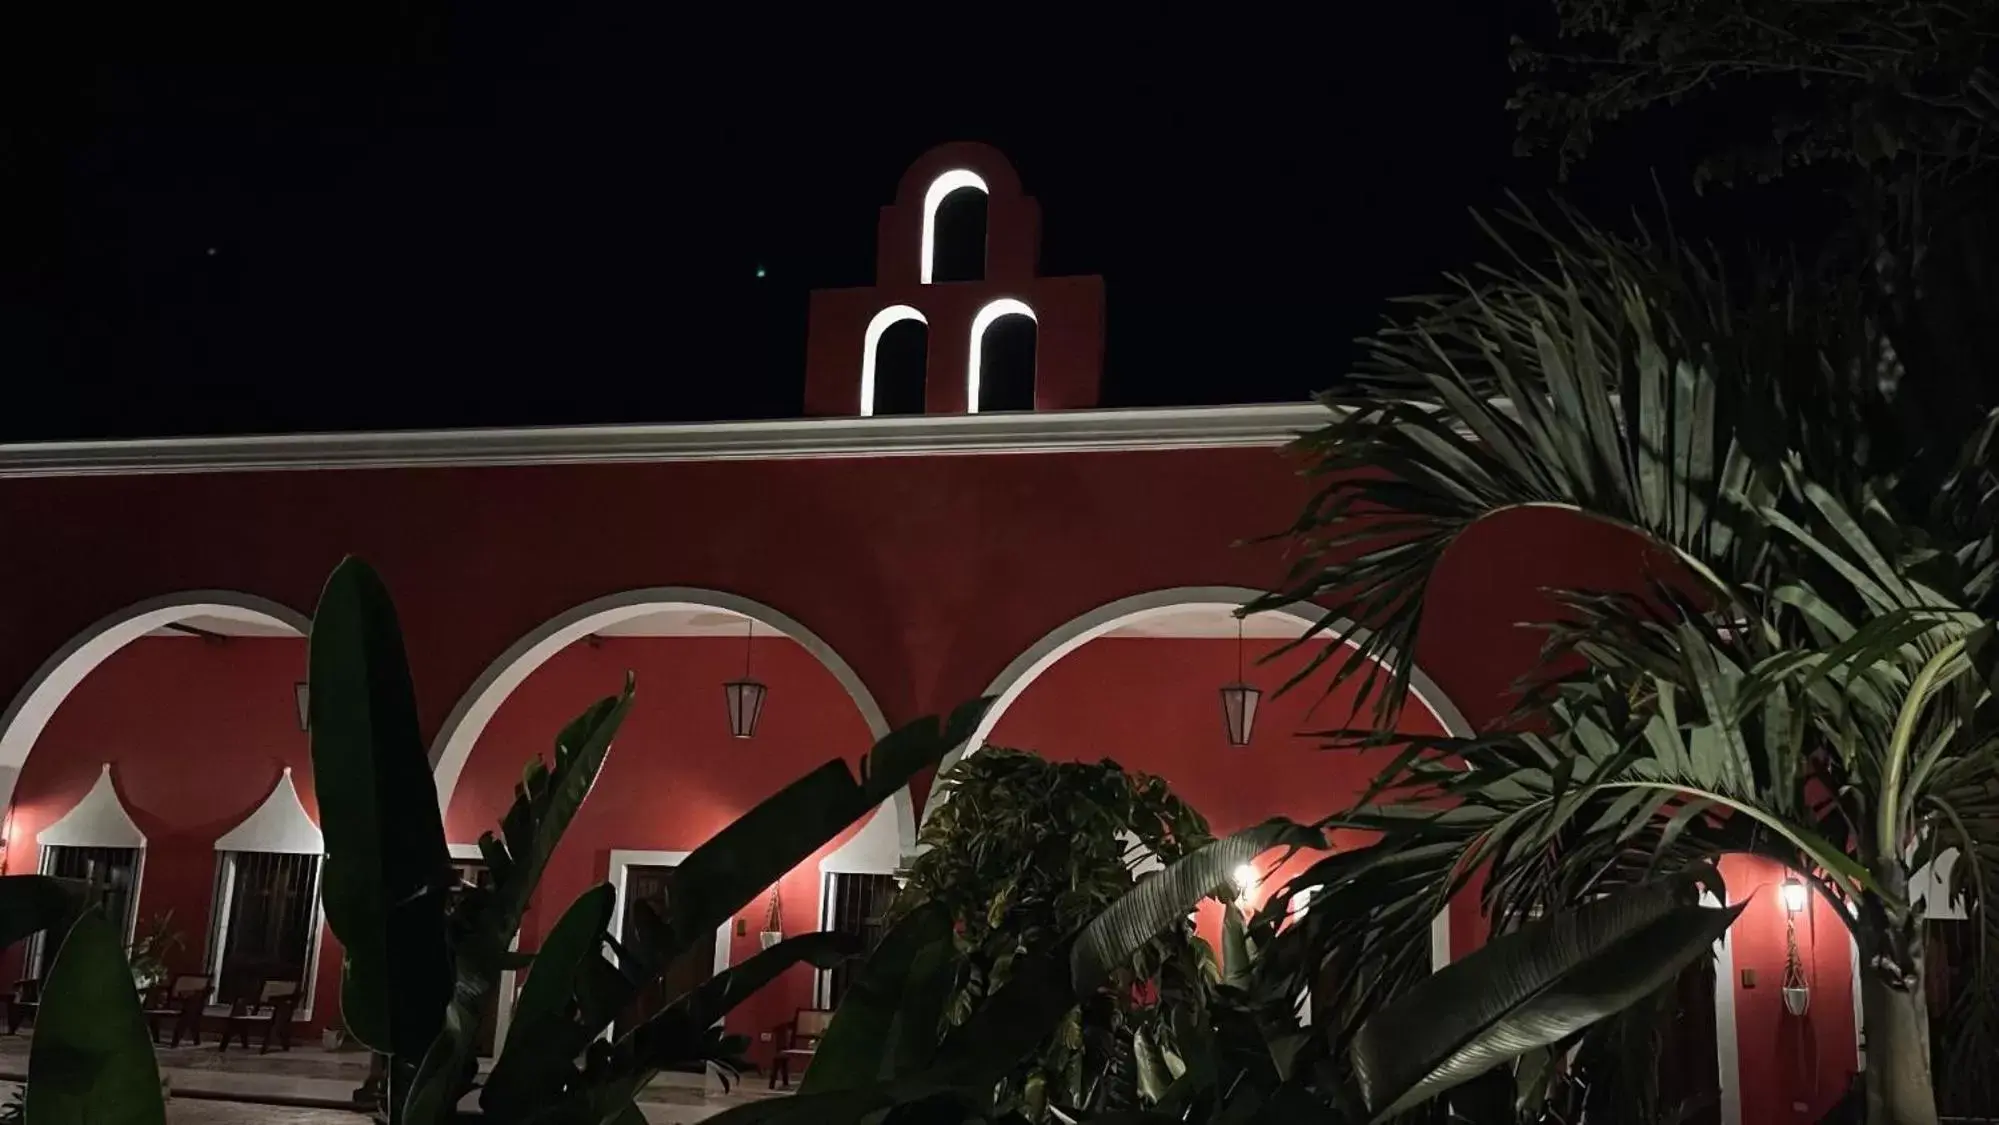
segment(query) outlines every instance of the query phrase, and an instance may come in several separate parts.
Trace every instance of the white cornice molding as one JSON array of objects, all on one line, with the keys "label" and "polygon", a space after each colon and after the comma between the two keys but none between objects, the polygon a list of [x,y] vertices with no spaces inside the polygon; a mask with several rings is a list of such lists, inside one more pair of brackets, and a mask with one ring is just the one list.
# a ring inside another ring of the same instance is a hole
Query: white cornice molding
[{"label": "white cornice molding", "polygon": [[971,455],[1275,447],[1330,420],[1324,406],[1299,404],[705,423],[389,432],[0,444],[0,479],[300,470],[468,467]]}]

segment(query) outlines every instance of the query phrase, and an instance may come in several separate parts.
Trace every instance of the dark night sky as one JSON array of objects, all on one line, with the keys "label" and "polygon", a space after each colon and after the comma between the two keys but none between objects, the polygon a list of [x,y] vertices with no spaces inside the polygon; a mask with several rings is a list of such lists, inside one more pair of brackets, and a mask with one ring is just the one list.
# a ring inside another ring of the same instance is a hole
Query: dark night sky
[{"label": "dark night sky", "polygon": [[[0,437],[21,438],[790,416],[799,409],[807,290],[871,282],[876,213],[911,158],[945,139],[982,139],[1009,153],[1044,212],[1043,273],[1103,273],[1109,296],[1107,406],[1294,400],[1330,383],[1394,295],[1434,288],[1440,271],[1472,264],[1482,245],[1466,211],[1551,186],[1547,163],[1512,156],[1506,35],[1541,15],[1534,0],[1406,0],[1308,17],[1272,14],[1223,24],[1214,5],[1068,5],[976,22],[936,6],[863,24],[797,26],[775,6],[690,18],[663,4],[462,5],[431,21],[347,18],[290,28],[234,24],[204,44],[199,29],[50,32],[55,48],[14,74],[0,118],[0,369],[13,392]],[[1570,196],[1621,211],[1642,202],[1649,149],[1572,186]]]}]

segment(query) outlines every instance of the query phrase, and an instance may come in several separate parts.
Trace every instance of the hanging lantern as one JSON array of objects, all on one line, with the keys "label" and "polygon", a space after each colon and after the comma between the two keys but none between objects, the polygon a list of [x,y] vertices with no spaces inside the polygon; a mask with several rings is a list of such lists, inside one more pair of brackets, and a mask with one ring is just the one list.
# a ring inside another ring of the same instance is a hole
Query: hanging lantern
[{"label": "hanging lantern", "polygon": [[1236,681],[1222,687],[1220,693],[1226,732],[1229,746],[1248,746],[1253,735],[1254,723],[1261,694],[1260,690],[1243,681],[1243,650],[1244,644],[1242,619],[1238,618],[1238,674]]},{"label": "hanging lantern", "polygon": [[308,682],[301,681],[296,683],[294,687],[297,716],[299,728],[302,732],[309,731],[310,727],[310,687]]},{"label": "hanging lantern", "polygon": [[752,618],[746,638],[745,670],[742,678],[724,684],[730,731],[733,738],[746,740],[753,737],[764,705],[768,690],[765,684],[752,678],[750,674],[750,658],[755,624]]}]

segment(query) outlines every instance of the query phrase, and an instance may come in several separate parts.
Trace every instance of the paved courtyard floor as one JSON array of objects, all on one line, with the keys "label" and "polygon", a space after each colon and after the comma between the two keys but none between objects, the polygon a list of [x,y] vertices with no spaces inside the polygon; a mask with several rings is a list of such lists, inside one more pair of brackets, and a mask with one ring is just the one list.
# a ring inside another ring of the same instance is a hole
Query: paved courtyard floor
[{"label": "paved courtyard floor", "polygon": [[[236,1125],[240,1122],[269,1122],[273,1125],[352,1125],[367,1119],[351,1109],[352,1092],[366,1079],[368,1055],[357,1051],[328,1051],[313,1045],[261,1056],[253,1050],[220,1052],[211,1041],[201,1046],[159,1047],[156,1052],[163,1077],[174,1092],[167,1109],[170,1125]],[[724,1094],[698,1075],[663,1075],[642,1093],[639,1106],[651,1125],[684,1125],[701,1121],[727,1108],[773,1094],[753,1076]],[[0,1037],[0,1096],[7,1095],[26,1074],[32,1032]]]}]

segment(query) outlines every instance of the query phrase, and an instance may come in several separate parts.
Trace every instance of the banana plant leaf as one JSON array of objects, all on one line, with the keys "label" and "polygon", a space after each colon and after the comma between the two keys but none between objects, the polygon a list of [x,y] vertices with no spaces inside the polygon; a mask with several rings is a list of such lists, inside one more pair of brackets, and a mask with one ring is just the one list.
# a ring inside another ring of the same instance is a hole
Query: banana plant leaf
[{"label": "banana plant leaf", "polygon": [[845,933],[815,932],[788,939],[709,979],[619,1039],[601,1061],[594,1060],[588,1078],[562,1106],[554,1107],[549,1120],[584,1121],[611,1125],[637,1095],[667,1065],[718,1058],[729,1043],[715,1028],[728,1012],[791,968],[802,964],[824,969],[833,967],[859,951],[857,939]]},{"label": "banana plant leaf", "polygon": [[[463,911],[464,923],[452,930],[457,979],[444,1031],[431,1045],[415,1083],[411,1105],[415,1121],[432,1120],[464,1095],[485,1001],[510,960],[508,950],[550,858],[593,787],[634,696],[635,686],[629,674],[620,695],[597,701],[558,735],[551,765],[538,758],[529,763],[503,822],[504,842],[487,832],[479,843],[494,882],[477,909]],[[615,892],[607,885],[584,894],[558,922],[562,942],[551,951],[563,963],[531,970],[523,995],[532,994],[528,1016],[511,1028],[480,1103],[489,1109],[560,1083],[573,1068],[569,1061],[604,1028],[632,994],[589,941],[594,936],[600,946]],[[615,993],[602,1004],[586,1007],[595,1017],[579,1027],[561,1017],[578,981],[619,983],[597,991]],[[512,1051],[516,1040],[528,1046]]]},{"label": "banana plant leaf", "polygon": [[1374,1121],[1384,1121],[1529,1050],[1554,1044],[1652,994],[1709,951],[1744,907],[1720,909],[1690,905],[1690,880],[1679,878],[1636,887],[1569,912],[1523,926],[1434,974],[1363,1023],[1349,1048],[1361,1095]]},{"label": "banana plant leaf", "polygon": [[569,1017],[567,1009],[579,978],[594,963],[601,963],[604,939],[615,905],[615,890],[608,884],[600,884],[575,899],[550,930],[517,1001],[512,1024],[493,1069],[480,1092],[481,1108],[498,1116],[505,1107],[525,1105],[535,1091],[561,1088],[575,1074],[575,1062],[594,1034]]},{"label": "banana plant leaf", "polygon": [[967,741],[992,701],[981,699],[960,706],[943,722],[929,716],[890,733],[876,744],[862,763],[858,780],[843,760],[830,761],[789,785],[728,825],[677,865],[674,875],[674,908],[670,913],[665,947],[642,951],[660,965],[668,964],[809,857],[834,836],[887,801],[923,770],[934,768],[947,753]]},{"label": "banana plant leaf", "polygon": [[1207,844],[1141,882],[1092,921],[1075,940],[1070,955],[1074,990],[1079,997],[1094,992],[1118,966],[1127,963],[1133,951],[1223,887],[1237,867],[1250,863],[1265,852],[1278,847],[1319,849],[1326,845],[1323,832],[1279,817]]},{"label": "banana plant leaf", "polygon": [[346,951],[341,1013],[355,1039],[381,1052],[416,1057],[437,1034],[451,996],[452,977],[444,924],[445,892],[451,881],[449,858],[395,608],[379,577],[365,562],[349,557],[334,570],[322,592],[309,641],[310,727],[315,789],[320,801],[326,852],[322,875],[325,918]]},{"label": "banana plant leaf", "polygon": [[0,876],[0,950],[36,933],[47,930],[60,933],[79,904],[78,898],[63,880],[43,875]]},{"label": "banana plant leaf", "polygon": [[29,1058],[25,1120],[40,1125],[163,1125],[166,1113],[149,1030],[118,932],[98,911],[88,911],[78,918],[61,947],[45,985]]},{"label": "banana plant leaf", "polygon": [[[713,931],[854,822],[876,810],[921,771],[930,768],[969,737],[990,701],[981,700],[959,707],[944,723],[929,717],[891,733],[870,749],[858,779],[843,760],[831,760],[773,795],[708,840],[675,867],[673,904],[664,918],[635,912],[635,939],[620,946],[617,968],[600,955],[585,957],[577,973],[553,976],[575,1004],[563,1004],[569,1023],[561,1029],[545,1024],[531,1035],[525,1025],[508,1042],[481,1098],[489,1108],[526,1104],[575,1104],[572,1060],[581,1046],[594,1041],[650,980],[658,976],[700,936]],[[612,1047],[612,1056],[597,1058],[585,1081],[618,1080],[643,1069],[707,1058],[663,1059],[661,1043],[693,1044],[692,1038],[668,1039],[656,1037],[654,1050],[641,1055],[637,1043]],[[785,951],[794,961],[831,958],[831,950],[807,943]],[[595,1122],[606,1107],[594,1103],[580,1117]],[[704,1032],[698,1050],[709,1053],[721,1047]]]},{"label": "banana plant leaf", "polygon": [[920,1071],[936,1048],[944,1007],[955,979],[950,910],[933,903],[900,920],[880,940],[872,956],[857,970],[800,1083],[800,1095],[859,1088],[891,1078],[899,1069],[906,1073]]}]

